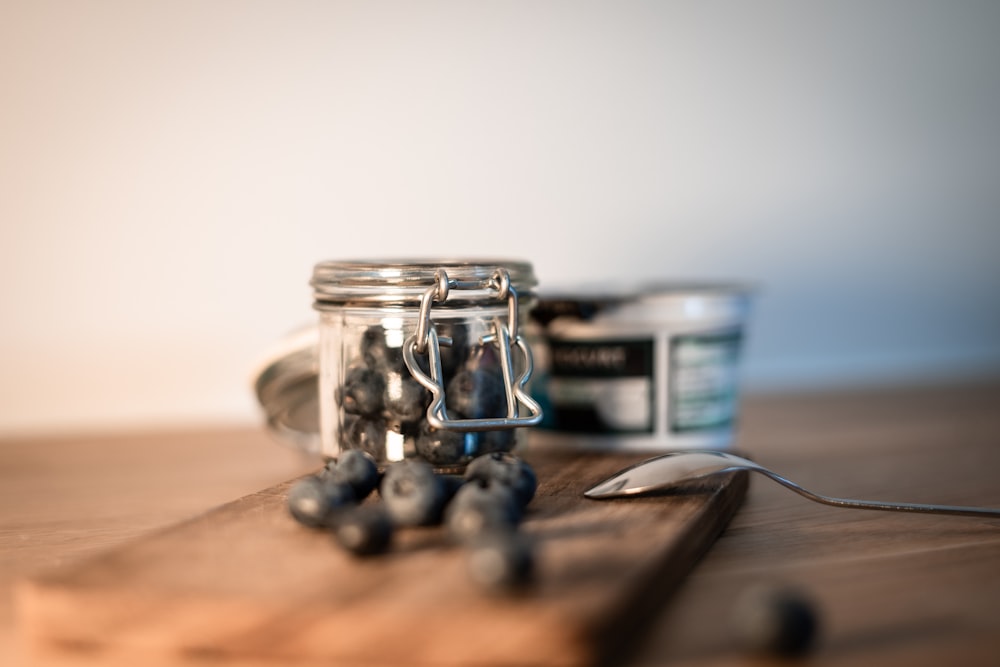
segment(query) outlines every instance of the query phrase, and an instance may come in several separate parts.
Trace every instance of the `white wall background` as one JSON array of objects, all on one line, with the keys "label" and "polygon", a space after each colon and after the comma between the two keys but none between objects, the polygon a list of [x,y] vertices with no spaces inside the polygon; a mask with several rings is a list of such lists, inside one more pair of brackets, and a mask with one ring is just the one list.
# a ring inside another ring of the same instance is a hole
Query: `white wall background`
[{"label": "white wall background", "polygon": [[520,256],[532,259],[544,284],[607,278],[738,279],[760,287],[744,371],[749,388],[883,382],[1000,372],[1000,3],[914,0],[641,2],[636,0],[488,2],[205,0],[0,0],[0,433],[256,418],[248,380],[261,353],[290,328],[313,319],[307,282],[314,262],[326,258],[399,255]]}]

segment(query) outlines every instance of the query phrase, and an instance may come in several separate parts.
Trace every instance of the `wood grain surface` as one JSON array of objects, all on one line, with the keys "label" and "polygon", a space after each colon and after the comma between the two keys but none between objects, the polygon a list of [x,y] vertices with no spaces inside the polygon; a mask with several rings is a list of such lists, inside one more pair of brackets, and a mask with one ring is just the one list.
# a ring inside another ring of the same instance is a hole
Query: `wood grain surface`
[{"label": "wood grain surface", "polygon": [[541,482],[523,529],[537,545],[538,573],[535,586],[517,596],[491,595],[473,585],[464,572],[465,551],[451,544],[440,527],[403,530],[389,555],[359,560],[337,549],[327,533],[301,527],[288,516],[285,504],[288,482],[248,496],[195,519],[103,554],[78,566],[35,577],[19,588],[23,627],[29,646],[40,661],[97,660],[136,664],[180,664],[199,659],[223,664],[490,665],[615,665],[640,630],[718,536],[742,502],[747,485],[746,473],[731,474],[668,496],[596,502],[582,498],[584,488],[642,457],[533,458]]},{"label": "wood grain surface", "polygon": [[[635,667],[788,667],[789,661],[743,651],[730,628],[733,603],[747,588],[764,582],[795,586],[809,594],[822,618],[818,642],[802,662],[813,667],[903,667],[952,665],[994,667],[1000,663],[1000,526],[996,521],[841,510],[814,504],[760,477],[753,479],[745,503],[717,541],[661,608],[650,613],[633,656],[618,663]],[[195,517],[223,503],[311,470],[316,464],[277,444],[259,428],[208,428],[182,425],[156,431],[0,439],[0,666],[31,666],[21,646],[25,626],[16,617],[10,593],[14,582],[59,568],[72,569],[104,552],[161,532],[164,526]],[[746,395],[742,402],[737,444],[757,461],[821,493],[866,498],[1000,507],[1000,381],[959,384]],[[107,660],[92,652],[85,665],[146,665],[142,660]],[[189,663],[212,663],[208,653]]]}]

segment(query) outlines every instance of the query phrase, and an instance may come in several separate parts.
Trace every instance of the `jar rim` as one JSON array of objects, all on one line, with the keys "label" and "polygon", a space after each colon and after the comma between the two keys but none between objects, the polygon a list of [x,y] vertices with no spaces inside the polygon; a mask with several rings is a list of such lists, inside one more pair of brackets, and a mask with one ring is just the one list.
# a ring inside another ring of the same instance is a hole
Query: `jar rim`
[{"label": "jar rim", "polygon": [[751,285],[736,283],[682,282],[651,282],[628,286],[622,285],[588,289],[543,290],[537,297],[531,318],[545,326],[558,318],[565,318],[588,321],[598,317],[604,318],[611,317],[633,321],[673,320],[686,320],[694,316],[702,317],[715,313],[743,319],[751,305],[755,290]]},{"label": "jar rim", "polygon": [[681,281],[647,281],[636,283],[617,283],[613,282],[578,286],[551,286],[541,291],[537,296],[543,301],[583,301],[614,302],[649,301],[667,298],[690,297],[748,298],[758,291],[756,286],[747,283],[735,282]]},{"label": "jar rim", "polygon": [[[411,305],[417,303],[427,288],[434,285],[437,269],[444,268],[450,279],[466,282],[481,282],[489,280],[499,267],[508,270],[512,286],[521,294],[531,294],[538,284],[531,263],[520,259],[465,259],[413,259],[329,260],[320,262],[315,265],[310,285],[314,288],[314,305],[317,309],[353,303],[389,305]],[[469,297],[478,297],[475,290],[469,290]]]}]

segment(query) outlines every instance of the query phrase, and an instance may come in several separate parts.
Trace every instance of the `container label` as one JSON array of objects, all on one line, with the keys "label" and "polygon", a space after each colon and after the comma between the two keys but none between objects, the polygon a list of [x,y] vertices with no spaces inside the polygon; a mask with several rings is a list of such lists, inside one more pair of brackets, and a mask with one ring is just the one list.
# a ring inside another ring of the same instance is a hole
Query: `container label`
[{"label": "container label", "polygon": [[596,434],[648,434],[654,432],[655,385],[654,380],[654,342],[651,338],[642,340],[550,341],[550,374],[547,385],[546,427],[565,432]]},{"label": "container label", "polygon": [[670,373],[668,405],[669,422],[671,431],[677,433],[726,428],[731,427],[736,418],[737,402],[737,370],[742,337],[739,331],[710,334],[702,334],[675,336],[670,340]]}]

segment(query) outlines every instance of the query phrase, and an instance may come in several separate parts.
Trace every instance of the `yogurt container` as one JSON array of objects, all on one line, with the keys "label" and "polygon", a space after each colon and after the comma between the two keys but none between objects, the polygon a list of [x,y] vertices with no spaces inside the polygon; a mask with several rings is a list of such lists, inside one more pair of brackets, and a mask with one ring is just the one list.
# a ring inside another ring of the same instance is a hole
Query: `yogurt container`
[{"label": "yogurt container", "polygon": [[528,447],[536,449],[561,449],[603,451],[662,451],[678,449],[729,449],[733,442],[738,413],[740,358],[750,304],[750,290],[737,285],[687,284],[656,284],[613,291],[570,291],[542,293],[533,313],[536,372],[531,391],[546,415],[541,424],[529,433]]}]

